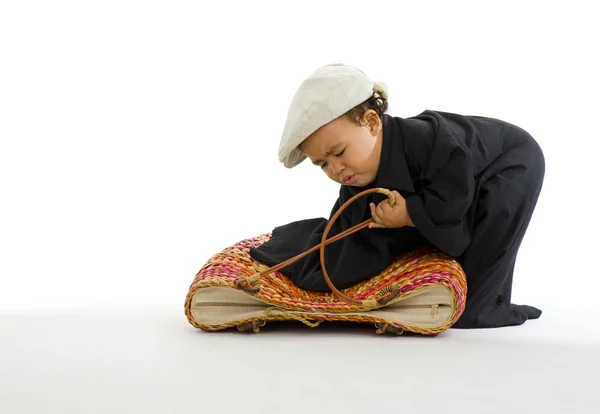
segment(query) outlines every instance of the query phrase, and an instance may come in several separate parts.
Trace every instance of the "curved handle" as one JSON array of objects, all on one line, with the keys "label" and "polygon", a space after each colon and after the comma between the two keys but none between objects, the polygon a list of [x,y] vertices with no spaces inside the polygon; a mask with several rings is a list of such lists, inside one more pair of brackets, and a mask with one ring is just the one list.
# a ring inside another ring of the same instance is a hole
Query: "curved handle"
[{"label": "curved handle", "polygon": [[[391,207],[395,204],[395,198],[392,192],[384,188],[374,188],[363,191],[346,201],[338,210],[330,220],[323,234],[321,242],[312,248],[275,266],[269,268],[253,275],[249,277],[237,277],[233,286],[252,294],[258,292],[258,287],[250,286],[261,277],[284,268],[320,248],[320,258],[322,270],[327,284],[335,295],[339,298],[352,304],[359,305],[364,304],[360,301],[349,297],[338,290],[331,281],[325,267],[324,252],[325,246],[367,227],[375,219],[371,218],[329,239],[326,239],[329,232],[333,224],[345,209],[353,202],[357,199],[365,195],[373,193],[379,193],[387,195]],[[392,298],[385,297],[388,300]]]},{"label": "curved handle", "polygon": [[[320,245],[320,260],[323,274],[328,285],[334,294],[339,298],[355,305],[362,305],[361,301],[349,297],[338,290],[333,284],[326,270],[325,263],[325,249],[327,236],[334,223],[345,209],[355,200],[365,195],[375,192],[385,194],[388,198],[391,207],[395,204],[395,198],[392,192],[383,188],[372,189],[366,190],[354,196],[348,200],[339,208],[329,222],[324,231]],[[340,234],[336,239],[337,240],[364,228],[368,226],[368,224],[374,221],[372,217]]]}]

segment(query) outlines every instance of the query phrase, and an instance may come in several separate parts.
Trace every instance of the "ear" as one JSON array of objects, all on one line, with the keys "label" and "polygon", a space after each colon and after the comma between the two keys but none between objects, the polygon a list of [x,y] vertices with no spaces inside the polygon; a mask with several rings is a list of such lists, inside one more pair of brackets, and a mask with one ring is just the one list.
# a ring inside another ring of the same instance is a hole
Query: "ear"
[{"label": "ear", "polygon": [[379,116],[376,111],[370,109],[365,112],[361,120],[361,124],[368,128],[372,136],[376,136],[380,133],[382,126],[382,122]]}]

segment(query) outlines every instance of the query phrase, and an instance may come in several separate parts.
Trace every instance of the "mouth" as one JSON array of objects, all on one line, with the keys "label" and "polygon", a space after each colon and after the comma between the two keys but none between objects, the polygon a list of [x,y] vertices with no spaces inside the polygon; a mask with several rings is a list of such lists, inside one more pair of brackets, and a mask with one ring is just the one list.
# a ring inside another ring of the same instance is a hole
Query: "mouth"
[{"label": "mouth", "polygon": [[343,181],[346,185],[350,185],[354,183],[355,181],[355,176],[353,175],[351,176],[345,176],[343,177]]}]

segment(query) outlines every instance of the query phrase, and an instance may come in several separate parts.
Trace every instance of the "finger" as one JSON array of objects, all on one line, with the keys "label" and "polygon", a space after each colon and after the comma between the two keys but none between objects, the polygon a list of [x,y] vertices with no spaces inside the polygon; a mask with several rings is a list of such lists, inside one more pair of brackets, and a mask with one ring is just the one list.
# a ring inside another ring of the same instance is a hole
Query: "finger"
[{"label": "finger", "polygon": [[386,223],[384,219],[377,210],[376,208],[374,211],[373,217],[374,221],[375,222],[371,223],[371,227],[376,228],[387,228]]},{"label": "finger", "polygon": [[385,213],[380,204],[380,205],[375,208],[375,215],[377,219],[378,224],[379,224],[383,225],[385,220]]},{"label": "finger", "polygon": [[370,203],[370,208],[371,214],[374,219],[378,219],[378,213],[376,209],[376,207],[374,203]]},{"label": "finger", "polygon": [[374,224],[379,225],[383,225],[383,221],[378,212],[376,207],[374,203],[370,203],[371,213],[372,216],[375,221],[375,223],[371,223],[370,226],[373,227],[372,225]]},{"label": "finger", "polygon": [[388,215],[388,210],[391,209],[388,204],[387,208],[385,205],[385,201],[381,203],[380,203],[375,210],[380,222],[383,224],[383,223]]},{"label": "finger", "polygon": [[[375,219],[374,207],[374,203],[370,203],[369,205],[372,218]],[[369,223],[368,227],[370,228],[374,228],[376,225],[376,223],[374,222],[370,223]]]},{"label": "finger", "polygon": [[[396,190],[392,190],[392,194],[394,197],[394,206],[398,201],[399,197],[401,197],[399,193]],[[391,200],[388,199],[389,202],[386,204],[390,205],[391,204]]]},{"label": "finger", "polygon": [[[375,219],[374,208],[374,203],[370,203],[369,206],[372,218]],[[376,222],[372,222],[368,224],[368,228],[375,228],[377,224]]]},{"label": "finger", "polygon": [[395,201],[394,205],[390,205],[390,199],[387,199],[381,202],[380,204],[383,209],[386,209],[383,211],[391,211],[396,205],[398,201],[398,198],[395,198]]},{"label": "finger", "polygon": [[383,227],[383,223],[381,219],[375,211],[375,207],[374,205],[372,209],[372,213],[373,221],[367,226],[370,228],[379,228]]}]

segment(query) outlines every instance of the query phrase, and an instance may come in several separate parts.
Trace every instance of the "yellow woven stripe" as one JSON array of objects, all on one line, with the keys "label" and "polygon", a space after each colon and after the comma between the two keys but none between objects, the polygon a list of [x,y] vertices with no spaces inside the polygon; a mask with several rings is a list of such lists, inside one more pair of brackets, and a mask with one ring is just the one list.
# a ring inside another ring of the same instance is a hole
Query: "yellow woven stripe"
[{"label": "yellow woven stripe", "polygon": [[[372,308],[376,307],[374,300],[389,292],[393,288],[400,288],[411,285],[407,292],[400,295],[391,303],[411,295],[425,286],[442,284],[451,290],[454,300],[453,312],[449,321],[453,321],[459,308],[463,310],[466,297],[466,277],[460,265],[450,257],[438,251],[430,249],[411,253],[401,256],[379,274],[350,288],[341,291],[348,296],[370,301]],[[323,320],[357,322],[390,323],[382,319],[365,316],[334,314],[338,312],[356,312],[366,310],[365,306],[353,305],[339,299],[330,292],[312,292],[298,288],[286,276],[278,272],[260,278],[254,283],[260,290],[254,297],[268,304],[283,308],[310,311],[334,313],[326,316],[306,316],[316,321]],[[233,284],[236,276],[248,277],[269,267],[253,260],[249,255],[249,246],[257,246],[270,239],[270,234],[264,234],[252,239],[246,240],[224,249],[215,255],[200,269],[191,285],[184,304],[184,310],[190,324],[200,329],[210,331],[225,329],[252,321],[247,319],[234,320],[220,325],[209,326],[199,324],[191,314],[191,301],[195,293],[200,289],[211,286],[220,286],[235,289]],[[426,334],[438,333],[450,327],[449,323],[432,329],[410,327],[389,323],[407,331]],[[269,315],[263,319],[271,321],[299,319],[291,314],[283,315]],[[435,277],[435,283],[426,282],[419,285],[415,284],[431,277]],[[461,303],[457,303],[460,295]]]}]

